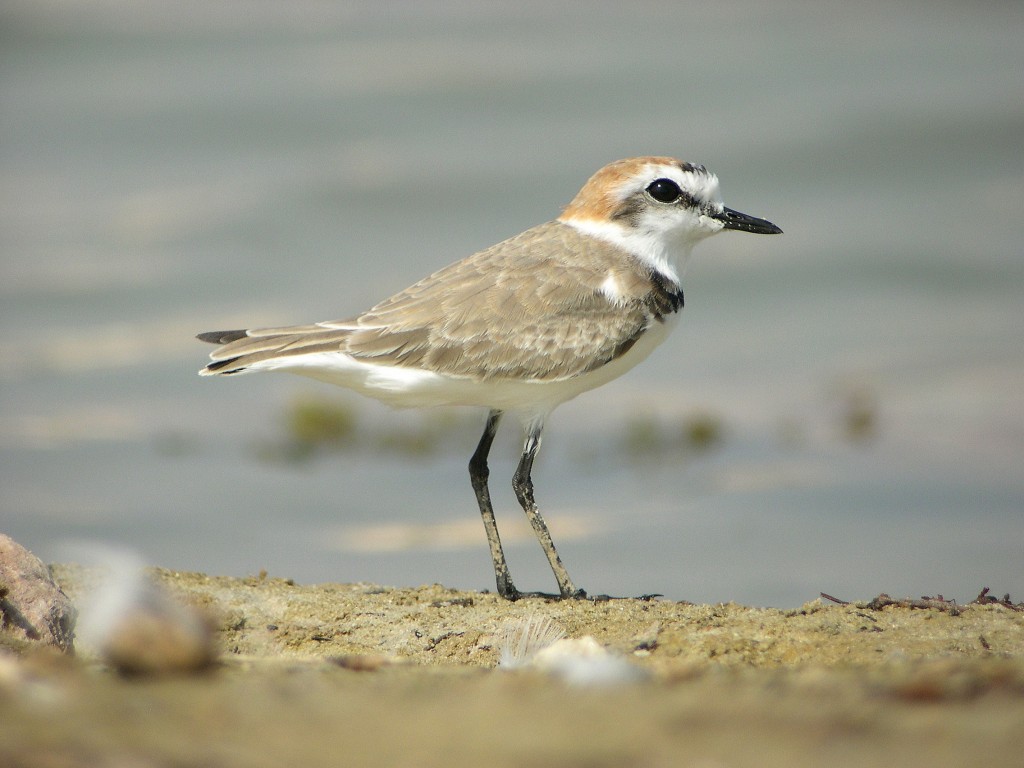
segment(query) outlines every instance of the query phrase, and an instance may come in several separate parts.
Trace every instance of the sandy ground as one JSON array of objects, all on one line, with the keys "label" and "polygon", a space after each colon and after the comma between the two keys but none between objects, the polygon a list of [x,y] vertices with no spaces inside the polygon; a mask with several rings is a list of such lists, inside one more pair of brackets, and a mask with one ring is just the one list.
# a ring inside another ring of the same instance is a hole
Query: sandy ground
[{"label": "sandy ground", "polygon": [[[509,603],[491,594],[454,591],[438,586],[396,590],[364,584],[304,586],[276,578],[235,579],[155,570],[156,581],[211,616],[220,659],[205,672],[132,678],[117,674],[84,651],[73,659],[53,652],[21,648],[0,654],[0,766],[66,766],[606,766],[1024,766],[1024,612],[1000,605],[918,607],[845,605],[816,601],[790,611],[650,600],[552,601],[536,598]],[[587,660],[571,649],[544,672],[528,663],[512,670],[497,663],[511,636],[529,620],[536,626],[546,618],[569,638],[591,637],[609,653]],[[73,599],[80,597],[92,574],[74,566],[53,567],[55,577]]]}]

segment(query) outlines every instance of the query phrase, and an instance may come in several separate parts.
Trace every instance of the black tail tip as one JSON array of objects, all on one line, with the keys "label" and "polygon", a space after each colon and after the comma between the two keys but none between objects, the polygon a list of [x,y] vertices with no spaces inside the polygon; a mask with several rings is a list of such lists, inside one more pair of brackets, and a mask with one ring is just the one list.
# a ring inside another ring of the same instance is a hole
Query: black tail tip
[{"label": "black tail tip", "polygon": [[209,363],[203,371],[205,373],[216,373],[224,375],[229,374],[236,373],[244,369],[244,366],[239,366],[232,369],[231,366],[235,365],[240,358],[235,357],[229,359],[217,361]]},{"label": "black tail tip", "polygon": [[239,330],[217,331],[205,332],[197,334],[196,338],[201,341],[219,345],[225,344],[247,337],[247,330]]}]

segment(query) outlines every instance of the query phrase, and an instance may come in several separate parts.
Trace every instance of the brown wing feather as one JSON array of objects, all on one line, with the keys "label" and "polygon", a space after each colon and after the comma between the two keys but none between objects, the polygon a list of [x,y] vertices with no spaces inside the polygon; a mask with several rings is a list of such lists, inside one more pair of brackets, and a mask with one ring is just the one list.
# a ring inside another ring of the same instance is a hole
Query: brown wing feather
[{"label": "brown wing feather", "polygon": [[[449,266],[380,303],[356,319],[309,326],[254,330],[214,351],[209,372],[234,372],[262,359],[326,351],[342,351],[358,359],[390,365],[416,367],[452,376],[486,379],[497,378],[564,379],[592,370],[623,354],[652,323],[682,304],[680,291],[610,245],[580,235],[575,229],[559,222],[549,222]],[[614,302],[600,290],[609,274],[614,274],[621,301]]]}]

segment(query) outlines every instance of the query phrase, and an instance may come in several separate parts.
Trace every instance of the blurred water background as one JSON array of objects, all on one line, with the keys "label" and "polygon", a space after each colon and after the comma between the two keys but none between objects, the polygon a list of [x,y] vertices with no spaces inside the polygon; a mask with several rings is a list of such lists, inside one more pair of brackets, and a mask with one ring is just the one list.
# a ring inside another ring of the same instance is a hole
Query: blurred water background
[{"label": "blurred water background", "polygon": [[[314,382],[270,374],[223,381],[195,377],[209,349],[192,338],[203,330],[336,319],[356,312],[449,262],[555,216],[596,168],[622,156],[667,153],[705,164],[720,176],[727,205],[780,224],[780,238],[724,234],[699,246],[684,282],[688,302],[678,330],[642,367],[554,412],[534,474],[539,502],[575,582],[591,591],[793,607],[825,591],[847,599],[940,593],[969,600],[981,588],[1024,590],[1024,6],[1018,2],[682,3],[419,2],[415,3],[8,1],[0,12],[0,529],[51,561],[69,538],[128,545],[156,565],[240,576],[260,571],[301,580],[493,588],[490,560],[465,467],[484,423],[482,412],[395,412]],[[519,588],[552,589],[550,572],[517,507],[509,482],[522,438],[510,419],[492,452],[492,492]],[[334,419],[338,449],[322,451],[304,431],[318,410]]]}]

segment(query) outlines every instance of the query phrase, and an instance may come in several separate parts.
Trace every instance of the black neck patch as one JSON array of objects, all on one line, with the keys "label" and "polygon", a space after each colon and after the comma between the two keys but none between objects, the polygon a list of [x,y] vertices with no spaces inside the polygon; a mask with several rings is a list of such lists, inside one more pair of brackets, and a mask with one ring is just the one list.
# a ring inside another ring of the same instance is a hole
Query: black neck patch
[{"label": "black neck patch", "polygon": [[680,311],[684,305],[684,294],[681,286],[658,271],[652,271],[650,275],[652,290],[646,301],[648,309],[658,321],[664,321],[665,316]]}]

